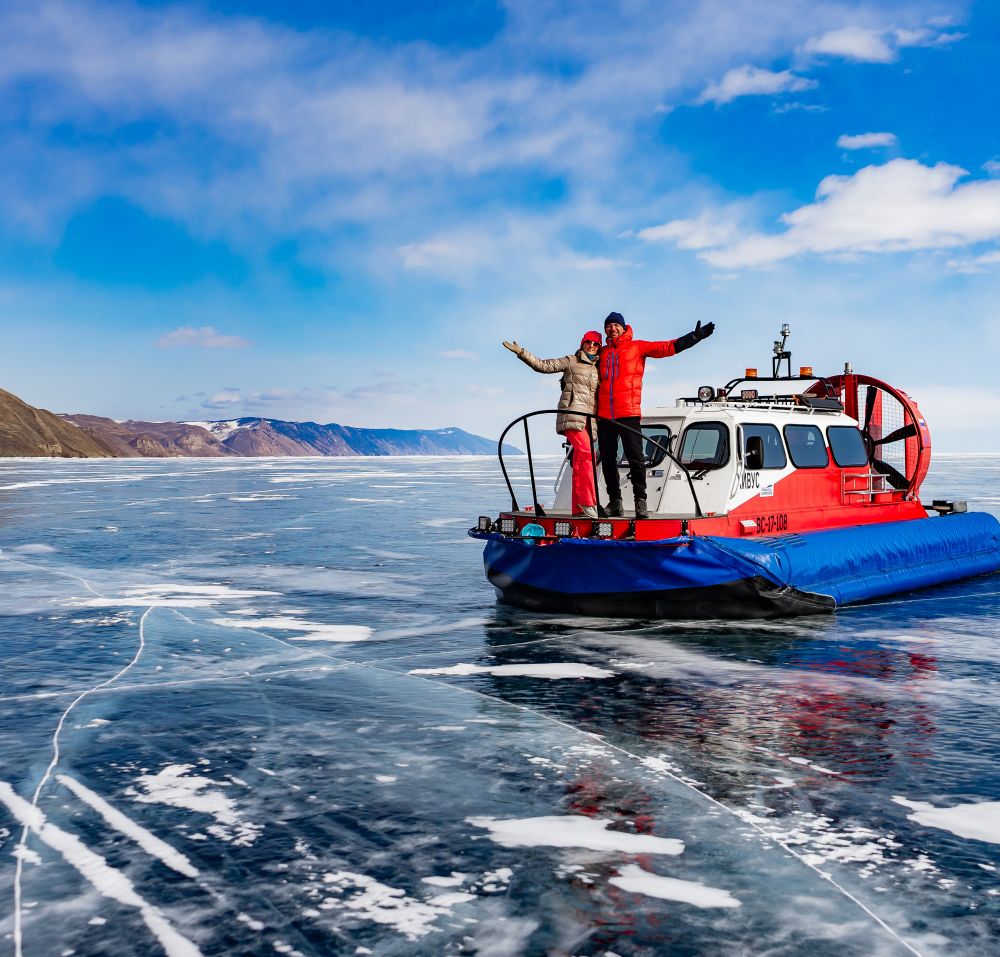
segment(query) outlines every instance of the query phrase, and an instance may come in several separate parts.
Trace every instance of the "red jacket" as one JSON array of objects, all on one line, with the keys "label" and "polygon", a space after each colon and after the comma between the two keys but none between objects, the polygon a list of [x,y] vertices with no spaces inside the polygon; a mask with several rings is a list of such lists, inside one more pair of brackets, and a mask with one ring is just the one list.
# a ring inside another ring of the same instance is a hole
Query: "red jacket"
[{"label": "red jacket", "polygon": [[597,413],[598,417],[615,419],[641,415],[641,392],[646,358],[662,358],[674,356],[676,340],[654,341],[634,340],[631,326],[626,326],[616,345],[608,344],[600,350],[598,363],[600,380],[598,390]]}]

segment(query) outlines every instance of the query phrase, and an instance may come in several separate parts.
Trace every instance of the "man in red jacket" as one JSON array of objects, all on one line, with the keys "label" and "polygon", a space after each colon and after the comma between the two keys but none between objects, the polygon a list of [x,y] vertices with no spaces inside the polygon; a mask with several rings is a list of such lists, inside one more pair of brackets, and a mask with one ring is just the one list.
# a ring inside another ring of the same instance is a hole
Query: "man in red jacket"
[{"label": "man in red jacket", "polygon": [[637,519],[648,518],[646,495],[646,472],[642,438],[637,434],[618,428],[623,425],[634,429],[636,433],[640,431],[642,382],[646,358],[670,357],[693,346],[713,333],[715,327],[712,321],[703,327],[699,321],[693,331],[675,340],[655,341],[636,340],[620,313],[611,312],[604,322],[606,344],[599,353],[598,422],[598,441],[604,478],[610,497],[607,514],[621,517],[623,512],[618,464],[618,442],[620,437],[629,466]]}]

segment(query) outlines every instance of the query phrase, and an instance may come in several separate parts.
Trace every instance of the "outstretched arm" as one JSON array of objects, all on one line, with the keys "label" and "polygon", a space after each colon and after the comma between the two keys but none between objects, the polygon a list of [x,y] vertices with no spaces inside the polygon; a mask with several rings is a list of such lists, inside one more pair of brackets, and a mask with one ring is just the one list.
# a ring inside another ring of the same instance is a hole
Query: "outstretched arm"
[{"label": "outstretched arm", "polygon": [[699,319],[694,330],[676,339],[657,342],[649,342],[643,343],[643,355],[652,358],[659,358],[668,357],[686,350],[713,334],[715,329],[715,322],[710,322],[703,327]]},{"label": "outstretched arm", "polygon": [[572,360],[572,356],[567,356],[555,359],[540,359],[522,346],[515,342],[504,341],[503,345],[518,356],[522,361],[537,372],[548,374],[562,372],[568,368]]}]

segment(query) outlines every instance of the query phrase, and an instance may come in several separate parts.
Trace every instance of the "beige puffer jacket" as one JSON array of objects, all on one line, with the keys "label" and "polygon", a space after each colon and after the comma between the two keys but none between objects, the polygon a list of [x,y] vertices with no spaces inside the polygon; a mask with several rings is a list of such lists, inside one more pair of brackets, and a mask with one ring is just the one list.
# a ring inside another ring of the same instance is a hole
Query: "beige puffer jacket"
[{"label": "beige puffer jacket", "polygon": [[[557,409],[594,414],[596,409],[596,397],[598,385],[598,363],[588,361],[582,349],[574,354],[555,359],[540,359],[521,346],[516,355],[535,371],[548,374],[562,372],[562,392]],[[572,431],[583,431],[586,427],[587,420],[581,416],[560,413],[556,420],[556,431],[561,434]]]}]

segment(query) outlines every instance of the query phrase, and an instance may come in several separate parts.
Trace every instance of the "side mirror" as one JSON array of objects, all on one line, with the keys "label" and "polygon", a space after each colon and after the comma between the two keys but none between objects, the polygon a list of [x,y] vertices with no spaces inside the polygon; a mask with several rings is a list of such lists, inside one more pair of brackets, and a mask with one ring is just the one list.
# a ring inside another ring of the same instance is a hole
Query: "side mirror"
[{"label": "side mirror", "polygon": [[744,467],[748,470],[759,470],[763,468],[764,464],[764,447],[763,438],[759,436],[752,436],[745,439]]}]

